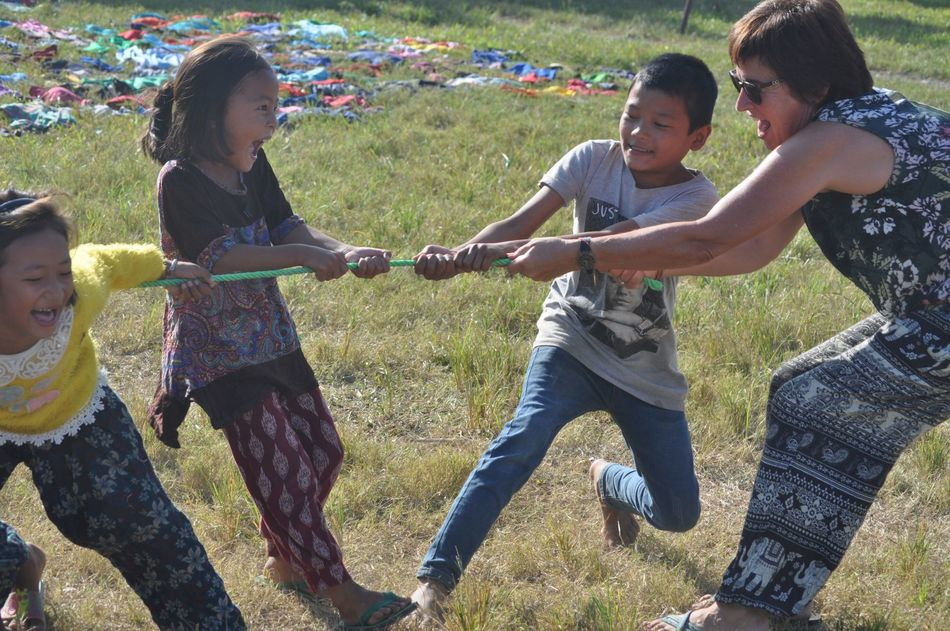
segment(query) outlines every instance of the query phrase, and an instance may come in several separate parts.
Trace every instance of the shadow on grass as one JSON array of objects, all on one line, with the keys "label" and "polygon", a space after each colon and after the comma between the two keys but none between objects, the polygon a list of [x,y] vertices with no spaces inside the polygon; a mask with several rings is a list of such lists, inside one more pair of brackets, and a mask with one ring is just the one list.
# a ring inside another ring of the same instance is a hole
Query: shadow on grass
[{"label": "shadow on grass", "polygon": [[946,0],[908,0],[911,4],[926,8],[943,9],[947,8],[947,4]]},{"label": "shadow on grass", "polygon": [[636,546],[638,552],[652,563],[658,563],[679,574],[689,583],[695,586],[694,593],[683,595],[691,604],[701,595],[714,593],[720,585],[722,575],[721,571],[713,571],[697,564],[688,557],[686,551],[664,543],[646,529],[638,536]]},{"label": "shadow on grass", "polygon": [[[913,42],[918,46],[946,47],[949,38],[945,27],[937,25],[923,24],[900,17],[891,15],[887,16],[873,15],[869,16],[859,15],[850,15],[848,20],[858,40],[868,37],[872,37],[899,42]],[[947,0],[941,0],[945,7]]]}]

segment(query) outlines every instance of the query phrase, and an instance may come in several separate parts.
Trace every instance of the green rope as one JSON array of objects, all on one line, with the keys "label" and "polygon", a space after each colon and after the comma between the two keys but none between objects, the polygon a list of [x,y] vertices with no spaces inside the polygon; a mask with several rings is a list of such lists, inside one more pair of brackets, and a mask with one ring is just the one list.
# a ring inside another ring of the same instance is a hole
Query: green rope
[{"label": "green rope", "polygon": [[[283,269],[213,275],[212,279],[216,282],[223,282],[252,279],[312,273],[312,269],[305,267],[293,267]],[[142,283],[139,287],[157,287],[170,286],[183,283],[189,279],[173,278],[164,278]],[[389,261],[390,267],[407,267],[414,266],[415,261],[411,259],[399,259]],[[662,282],[651,278],[645,278],[644,281],[649,288],[659,290],[663,288]],[[501,258],[492,262],[492,267],[501,267],[509,265],[511,260],[507,258]],[[346,265],[352,270],[358,268],[358,263],[352,261]]]}]

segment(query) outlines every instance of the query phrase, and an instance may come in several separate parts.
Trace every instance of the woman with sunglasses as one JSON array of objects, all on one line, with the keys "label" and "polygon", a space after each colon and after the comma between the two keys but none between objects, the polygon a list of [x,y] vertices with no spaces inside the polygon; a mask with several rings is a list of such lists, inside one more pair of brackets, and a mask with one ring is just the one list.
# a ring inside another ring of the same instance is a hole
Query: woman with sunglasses
[{"label": "woman with sunglasses", "polygon": [[[590,240],[596,268],[637,284],[642,270],[665,270],[666,274],[726,275],[753,272],[778,256],[804,223],[829,261],[868,295],[879,312],[779,368],[771,382],[767,412],[765,444],[738,549],[715,596],[703,598],[692,612],[644,623],[643,630],[766,631],[772,617],[783,619],[808,615],[813,598],[836,569],[896,459],[916,437],[950,417],[950,115],[906,100],[899,94],[875,89],[861,52],[836,0],[765,0],[737,22],[729,34],[729,53],[736,68],[729,74],[739,93],[735,107],[755,120],[757,134],[771,153],[702,219]],[[577,242],[539,238],[514,251],[511,271],[544,281],[577,267]]]}]

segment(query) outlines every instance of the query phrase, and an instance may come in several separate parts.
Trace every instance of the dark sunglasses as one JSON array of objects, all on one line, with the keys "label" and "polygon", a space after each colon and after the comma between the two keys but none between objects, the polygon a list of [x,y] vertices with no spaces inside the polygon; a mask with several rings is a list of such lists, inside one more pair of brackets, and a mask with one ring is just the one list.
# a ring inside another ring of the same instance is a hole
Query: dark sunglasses
[{"label": "dark sunglasses", "polygon": [[744,89],[749,99],[756,104],[761,104],[762,100],[762,90],[782,82],[781,78],[766,82],[760,82],[740,79],[734,69],[728,73],[737,92],[739,92]]}]

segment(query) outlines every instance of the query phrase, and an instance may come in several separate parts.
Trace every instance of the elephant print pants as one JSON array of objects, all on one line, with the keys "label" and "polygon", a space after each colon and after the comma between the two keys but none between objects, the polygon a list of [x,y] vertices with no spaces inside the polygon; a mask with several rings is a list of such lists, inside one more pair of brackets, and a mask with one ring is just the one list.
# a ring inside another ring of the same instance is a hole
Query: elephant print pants
[{"label": "elephant print pants", "polygon": [[260,531],[267,544],[267,554],[285,560],[303,577],[315,593],[351,580],[342,562],[342,553],[326,523],[322,509],[342,465],[343,449],[332,418],[319,390],[315,389],[293,398],[274,391],[224,430],[246,486],[261,514]]},{"label": "elephant print pants", "polygon": [[238,608],[232,602],[221,579],[212,566],[187,517],[168,498],[149,461],[140,436],[124,404],[112,390],[106,387],[102,409],[95,413],[95,420],[61,441],[19,445],[8,443],[0,445],[0,488],[21,461],[28,466],[48,517],[66,538],[107,558],[148,608],[157,627],[163,631],[242,631],[247,628]]},{"label": "elephant print pants", "polygon": [[765,444],[750,501],[738,552],[725,574],[715,600],[760,609],[780,617],[797,615],[813,598],[839,564],[896,459],[916,437],[950,417],[950,306],[945,305],[889,320],[876,314],[782,366],[773,377],[769,395]]}]

